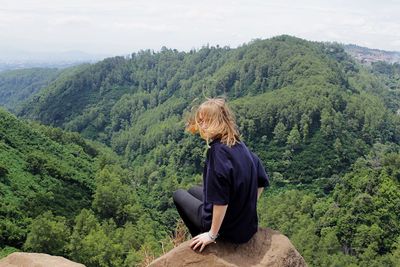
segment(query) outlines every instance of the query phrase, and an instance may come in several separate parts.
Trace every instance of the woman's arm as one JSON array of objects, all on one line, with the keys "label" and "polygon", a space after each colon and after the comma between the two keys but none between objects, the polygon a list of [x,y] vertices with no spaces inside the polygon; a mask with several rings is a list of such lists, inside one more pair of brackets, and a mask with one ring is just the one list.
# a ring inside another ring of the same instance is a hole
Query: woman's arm
[{"label": "woman's arm", "polygon": [[264,189],[264,187],[259,187],[258,189],[257,200],[258,200],[260,196]]},{"label": "woman's arm", "polygon": [[211,229],[207,232],[200,234],[193,238],[190,247],[192,247],[194,251],[196,248],[200,247],[200,252],[209,244],[215,242],[211,237],[211,236],[215,237],[218,233],[221,225],[225,216],[228,205],[215,205],[214,203],[213,208],[213,213]]},{"label": "woman's arm", "polygon": [[210,233],[212,236],[216,236],[218,233],[226,212],[228,205],[215,205],[214,203],[213,208],[213,212],[212,223],[210,231]]}]

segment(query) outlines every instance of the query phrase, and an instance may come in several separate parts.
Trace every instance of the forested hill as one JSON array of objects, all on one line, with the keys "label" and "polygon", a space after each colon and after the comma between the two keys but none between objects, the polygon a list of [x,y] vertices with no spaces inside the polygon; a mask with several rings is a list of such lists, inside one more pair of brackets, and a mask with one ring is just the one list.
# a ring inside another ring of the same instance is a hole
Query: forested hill
[{"label": "forested hill", "polygon": [[30,96],[38,92],[42,88],[48,86],[50,82],[54,81],[57,78],[61,71],[55,69],[37,68],[28,69],[16,70],[0,72],[0,105],[5,106],[7,109],[15,111],[16,106],[22,102],[27,100]]},{"label": "forested hill", "polygon": [[[312,42],[285,35],[265,40],[256,40],[235,49],[224,47],[204,47],[200,50],[185,52],[164,48],[160,52],[144,51],[132,54],[129,58],[117,57],[107,59],[93,65],[84,65],[66,78],[56,80],[25,103],[17,115],[81,133],[85,137],[105,143],[123,158],[125,165],[130,167],[129,178],[117,178],[124,185],[138,193],[139,206],[150,213],[150,217],[133,216],[137,223],[152,233],[145,248],[135,245],[135,251],[160,253],[161,248],[153,238],[158,235],[155,227],[161,225],[171,233],[175,228],[178,217],[171,198],[173,190],[201,182],[205,148],[205,143],[198,137],[183,133],[184,118],[189,110],[208,96],[226,95],[236,115],[242,138],[251,149],[260,156],[273,181],[272,191],[260,200],[260,224],[270,225],[288,235],[311,266],[329,266],[364,265],[376,258],[376,267],[397,260],[391,258],[400,242],[399,208],[398,203],[399,173],[400,116],[395,113],[400,107],[400,98],[396,68],[390,65],[395,76],[364,67],[353,61],[340,45]],[[122,237],[122,229],[138,229],[128,226],[131,208],[119,194],[124,190],[113,190],[113,186],[107,186],[104,195],[116,206],[111,209],[101,206],[99,215],[117,223],[117,228],[104,223],[98,229],[101,234],[118,232],[113,249],[117,249]],[[115,264],[99,263],[108,260],[107,254],[93,258],[94,263],[86,263],[91,266],[118,266],[118,260],[137,260],[141,253],[128,256],[116,253]],[[79,245],[91,248],[92,242]],[[91,253],[87,250],[74,258]],[[106,210],[115,210],[115,214],[108,214]],[[114,177],[125,177],[123,172]],[[159,238],[168,236],[164,232]]]},{"label": "forested hill", "polygon": [[[104,145],[84,139],[77,133],[65,132],[60,129],[20,120],[0,107],[0,258],[17,250],[49,253],[55,255],[61,255],[90,266],[134,266],[142,261],[149,248],[152,253],[160,254],[156,240],[169,237],[163,226],[151,218],[152,211],[146,211],[142,208],[135,188],[131,186],[132,178],[130,170],[121,165],[119,157]],[[163,247],[167,248],[173,245],[165,240]],[[111,254],[104,257],[98,255]]]},{"label": "forested hill", "polygon": [[[162,155],[174,144],[182,154],[182,158],[176,158],[173,164],[186,168],[189,175],[200,171],[201,153],[187,161],[183,155],[187,155],[197,146],[184,135],[182,116],[193,104],[193,100],[202,101],[203,94],[210,96],[226,94],[238,116],[238,123],[247,142],[261,154],[264,160],[269,162],[270,170],[282,173],[286,180],[309,182],[315,178],[328,178],[333,174],[343,172],[359,156],[364,154],[375,141],[399,143],[398,117],[393,114],[400,104],[385,84],[376,82],[374,77],[362,69],[338,45],[312,42],[289,36],[280,36],[266,40],[257,40],[236,49],[208,47],[186,53],[163,48],[158,54],[147,50],[133,55],[129,58],[116,57],[107,59],[94,65],[83,68],[70,77],[54,83],[26,103],[19,115],[81,133],[86,137],[98,140],[110,146],[130,162],[136,161],[139,167],[143,161],[161,166],[169,161],[165,157],[155,161],[155,155]],[[317,151],[325,150],[325,158],[320,158]]]},{"label": "forested hill", "polygon": [[1,198],[0,207],[0,214],[1,244],[20,248],[26,237],[28,227],[32,219],[46,211],[50,211],[55,214],[70,217],[79,213],[82,208],[90,206],[90,201],[94,188],[94,173],[98,168],[95,159],[98,153],[97,149],[85,142],[79,134],[65,133],[58,129],[42,126],[36,123],[28,124],[0,108],[0,194]]},{"label": "forested hill", "polygon": [[[46,123],[87,132],[88,136],[104,132],[110,141],[112,131],[116,131],[123,127],[112,107],[124,104],[128,95],[139,103],[138,109],[148,110],[163,104],[172,97],[186,102],[181,105],[173,104],[181,114],[184,107],[204,91],[206,95],[217,95],[225,93],[232,99],[248,95],[255,95],[292,85],[293,86],[315,83],[322,85],[333,84],[345,89],[350,89],[344,72],[353,66],[340,66],[341,62],[348,63],[349,58],[341,47],[310,42],[289,36],[282,36],[267,40],[255,41],[236,49],[209,47],[187,53],[175,50],[165,49],[158,53],[147,51],[132,54],[128,59],[120,57],[110,58],[83,70],[71,78],[54,84],[27,104],[20,114]],[[93,114],[100,114],[96,119],[93,118]],[[132,114],[134,118],[142,114]],[[113,125],[111,129],[106,126]]]}]

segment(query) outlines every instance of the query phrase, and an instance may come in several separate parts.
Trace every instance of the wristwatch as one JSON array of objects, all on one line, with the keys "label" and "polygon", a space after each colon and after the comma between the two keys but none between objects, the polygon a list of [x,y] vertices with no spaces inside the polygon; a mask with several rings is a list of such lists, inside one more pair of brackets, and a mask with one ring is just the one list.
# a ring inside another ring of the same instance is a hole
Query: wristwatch
[{"label": "wristwatch", "polygon": [[209,236],[211,240],[215,242],[216,238],[220,235],[217,233],[214,237],[210,232],[209,230],[208,232],[208,236]]}]

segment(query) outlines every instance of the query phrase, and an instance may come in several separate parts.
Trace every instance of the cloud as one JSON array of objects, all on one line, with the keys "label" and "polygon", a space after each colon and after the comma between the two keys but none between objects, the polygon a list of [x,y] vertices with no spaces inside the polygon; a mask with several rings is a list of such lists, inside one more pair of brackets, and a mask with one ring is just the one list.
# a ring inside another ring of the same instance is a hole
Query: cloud
[{"label": "cloud", "polygon": [[116,22],[112,24],[112,28],[122,30],[136,30],[145,31],[160,32],[164,32],[178,29],[175,26],[174,28],[170,27],[165,24],[156,24],[137,22]]},{"label": "cloud", "polygon": [[90,17],[75,15],[69,16],[71,15],[66,15],[68,16],[57,17],[53,18],[53,23],[58,26],[67,26],[71,27],[72,26],[77,27],[91,23],[93,24],[93,19],[90,18]]},{"label": "cloud", "polygon": [[200,47],[205,44],[237,46],[256,38],[267,38],[280,34],[290,34],[307,39],[321,41],[335,41],[362,45],[367,44],[375,48],[391,50],[400,50],[400,17],[397,13],[400,9],[399,1],[387,1],[383,3],[367,0],[355,0],[351,1],[339,0],[324,1],[312,0],[293,1],[285,0],[239,0],[235,1],[221,0],[217,1],[211,0],[194,1],[174,0],[164,1],[158,0],[112,0],[39,0],[35,1],[25,0],[2,0],[5,2],[0,9],[0,37],[4,46],[17,47],[26,50],[52,49],[60,51],[69,49],[103,53],[128,53],[141,49],[159,49],[162,45],[183,50]]}]

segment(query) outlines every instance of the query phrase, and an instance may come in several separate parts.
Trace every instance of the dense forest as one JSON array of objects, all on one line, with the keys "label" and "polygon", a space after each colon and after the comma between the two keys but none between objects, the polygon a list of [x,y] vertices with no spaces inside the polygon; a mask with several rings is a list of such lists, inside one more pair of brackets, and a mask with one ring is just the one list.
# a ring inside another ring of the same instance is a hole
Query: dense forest
[{"label": "dense forest", "polygon": [[[265,40],[256,40],[234,49],[227,47],[205,47],[187,52],[164,48],[159,52],[141,51],[128,57],[116,57],[66,70],[46,87],[29,96],[27,101],[15,103],[13,109],[20,119],[4,111],[1,120],[0,194],[7,200],[0,204],[0,214],[5,219],[0,226],[4,255],[16,249],[62,255],[90,266],[126,266],[139,265],[173,247],[178,218],[171,196],[174,190],[200,183],[206,145],[204,141],[183,131],[186,116],[190,110],[204,100],[204,96],[225,96],[235,113],[243,141],[262,159],[273,184],[263,195],[259,203],[260,225],[280,230],[289,237],[310,266],[396,266],[400,260],[400,65],[379,62],[366,67],[354,61],[339,44],[312,42],[285,35]],[[24,203],[27,194],[32,198],[35,208],[31,209]],[[45,240],[54,237],[51,247]],[[65,201],[68,196],[77,201]]]},{"label": "dense forest", "polygon": [[31,69],[27,69],[15,70],[0,72],[0,105],[1,105],[11,110],[19,104],[48,85],[57,78],[61,71],[56,69],[44,68],[33,68]]},{"label": "dense forest", "polygon": [[[135,266],[147,258],[146,253],[162,253],[163,249],[171,248],[173,244],[167,229],[152,218],[152,211],[148,211],[139,201],[137,189],[132,184],[133,178],[129,167],[121,165],[121,158],[103,144],[83,139],[78,133],[65,132],[60,129],[41,125],[35,122],[21,121],[11,114],[0,108],[0,197],[0,231],[1,257],[18,250],[37,251],[68,257],[91,266]],[[165,245],[161,247],[158,242],[164,240]]]}]

